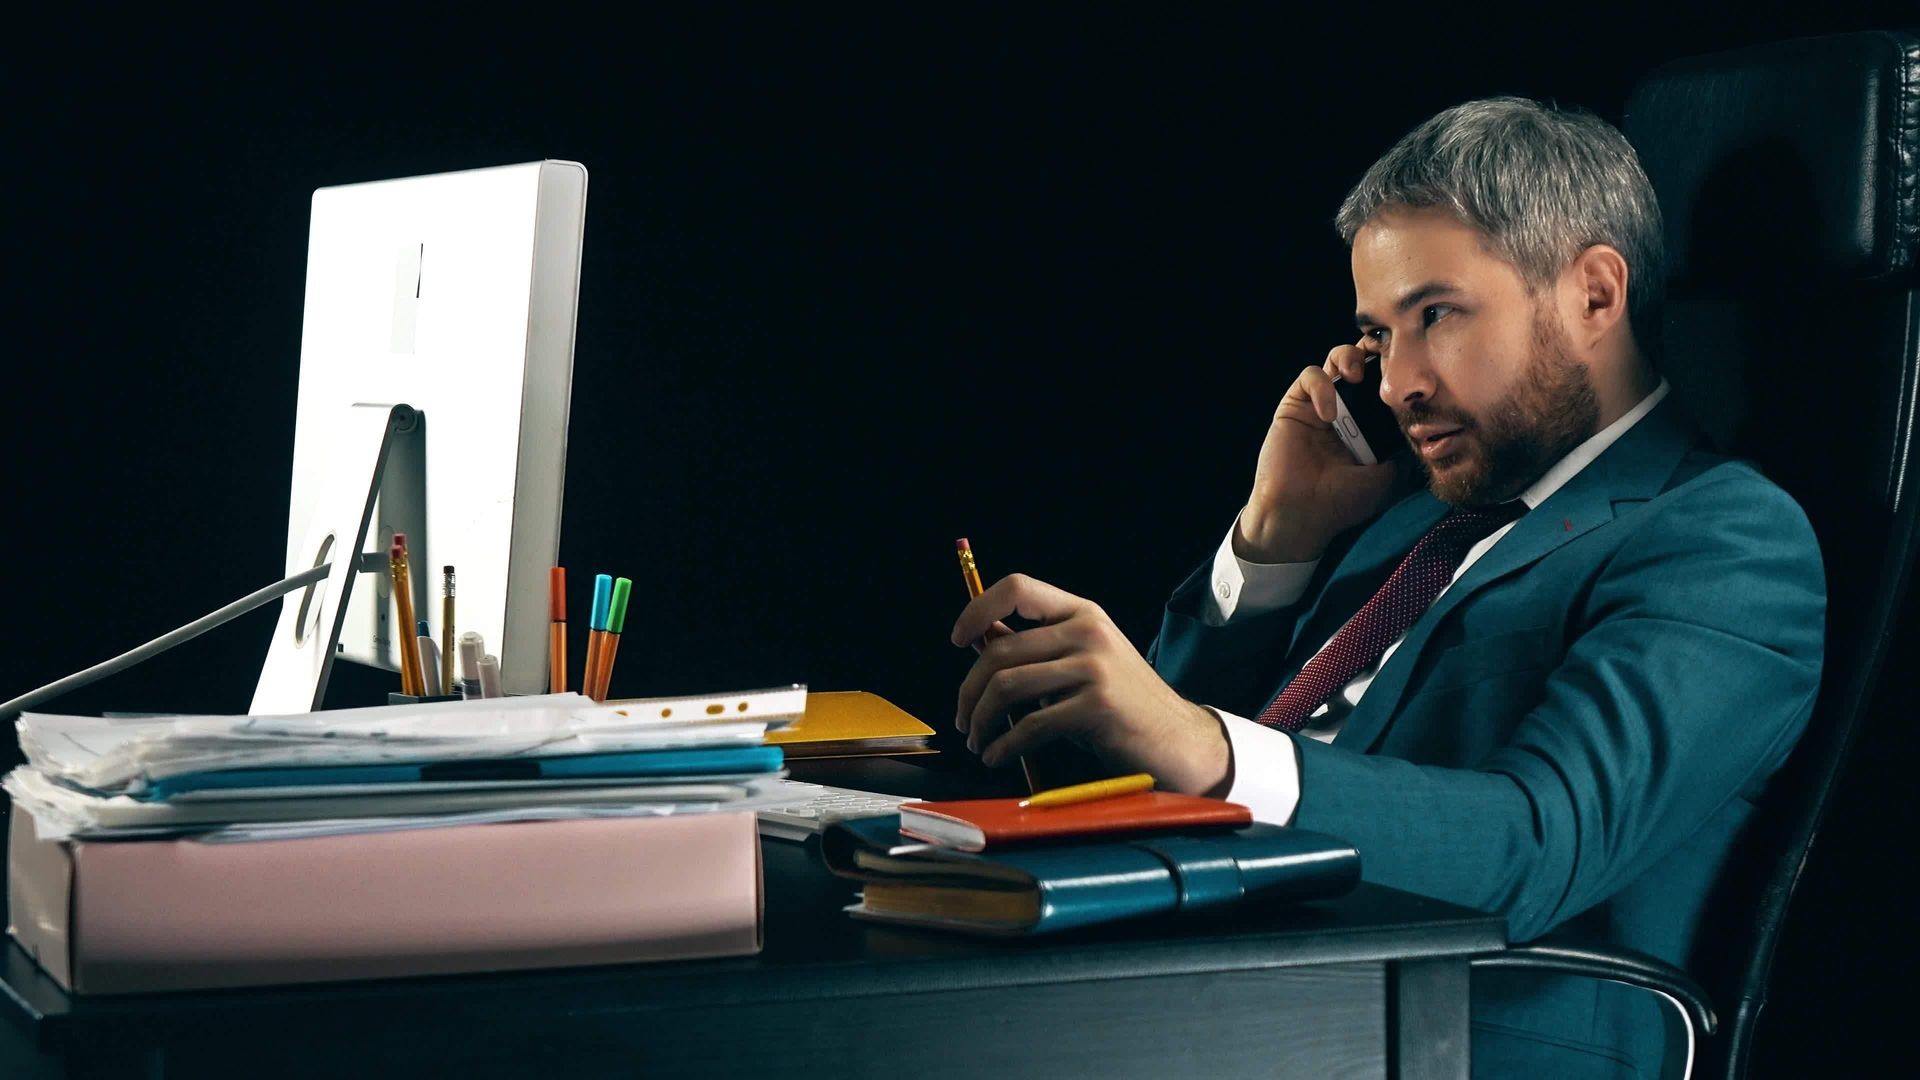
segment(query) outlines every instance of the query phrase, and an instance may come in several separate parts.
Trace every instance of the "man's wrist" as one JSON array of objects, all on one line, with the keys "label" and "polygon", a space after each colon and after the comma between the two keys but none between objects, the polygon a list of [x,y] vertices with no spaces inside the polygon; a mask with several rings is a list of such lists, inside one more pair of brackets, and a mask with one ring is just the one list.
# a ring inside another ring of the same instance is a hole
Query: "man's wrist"
[{"label": "man's wrist", "polygon": [[1231,789],[1234,775],[1231,745],[1224,722],[1213,709],[1189,702],[1198,722],[1195,726],[1198,748],[1193,761],[1193,771],[1189,783],[1182,786],[1182,790],[1213,798],[1221,798]]},{"label": "man's wrist", "polygon": [[1258,511],[1250,504],[1241,511],[1232,534],[1233,554],[1249,562],[1270,564],[1311,562],[1320,558],[1327,546],[1327,539],[1302,532],[1293,516]]}]

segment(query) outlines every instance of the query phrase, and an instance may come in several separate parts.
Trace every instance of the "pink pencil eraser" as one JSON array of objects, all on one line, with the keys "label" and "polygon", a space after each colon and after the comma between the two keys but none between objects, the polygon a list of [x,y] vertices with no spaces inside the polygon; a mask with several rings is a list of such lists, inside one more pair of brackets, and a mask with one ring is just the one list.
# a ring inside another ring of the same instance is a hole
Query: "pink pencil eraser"
[{"label": "pink pencil eraser", "polygon": [[969,541],[965,538],[960,538],[956,540],[956,549],[963,552],[970,551]]},{"label": "pink pencil eraser", "polygon": [[407,545],[406,534],[399,532],[395,532],[392,538],[392,542],[394,546],[404,549]]}]

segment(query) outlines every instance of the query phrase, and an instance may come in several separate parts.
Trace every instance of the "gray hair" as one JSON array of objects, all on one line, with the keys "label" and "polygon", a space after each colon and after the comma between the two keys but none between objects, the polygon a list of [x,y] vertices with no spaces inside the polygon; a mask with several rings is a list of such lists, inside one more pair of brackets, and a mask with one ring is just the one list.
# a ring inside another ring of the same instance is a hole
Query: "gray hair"
[{"label": "gray hair", "polygon": [[1594,244],[1609,244],[1621,253],[1628,269],[1627,307],[1633,336],[1641,354],[1651,362],[1659,358],[1665,285],[1663,223],[1656,196],[1631,144],[1619,130],[1583,109],[1560,107],[1518,97],[1494,97],[1454,106],[1418,126],[1372,165],[1342,203],[1334,223],[1349,248],[1358,230],[1385,206],[1443,207],[1483,234],[1492,253],[1514,266],[1531,293],[1550,285],[1573,258]]}]

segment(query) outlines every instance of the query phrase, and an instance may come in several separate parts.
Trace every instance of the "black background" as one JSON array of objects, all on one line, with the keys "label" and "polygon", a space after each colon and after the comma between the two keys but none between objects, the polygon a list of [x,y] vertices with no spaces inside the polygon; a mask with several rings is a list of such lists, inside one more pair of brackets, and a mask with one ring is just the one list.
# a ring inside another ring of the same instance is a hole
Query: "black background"
[{"label": "black background", "polygon": [[[16,37],[7,222],[12,290],[4,425],[7,591],[0,696],[17,693],[128,648],[278,577],[282,558],[310,194],[322,186],[560,156],[591,170],[561,555],[578,585],[597,570],[638,582],[613,690],[619,696],[804,682],[815,688],[876,690],[944,730],[970,655],[945,643],[963,598],[951,542],[969,535],[989,580],[1019,569],[1096,600],[1144,648],[1168,590],[1216,546],[1244,496],[1268,414],[1294,373],[1351,336],[1352,282],[1331,218],[1342,194],[1396,137],[1448,104],[1500,92],[1578,103],[1617,123],[1633,81],[1668,58],[1784,38],[1895,23],[1848,4],[1554,9],[1395,10],[1352,4],[1261,8],[901,12],[730,8],[692,16],[640,11],[606,24],[552,11],[483,16],[454,6],[407,17],[314,9],[305,24],[71,22]],[[1881,873],[1910,859],[1910,810],[1854,795],[1786,944],[1762,1074],[1839,1068],[1893,1044],[1894,1007],[1873,990],[1903,973],[1911,949],[1868,945],[1872,931],[1909,914]],[[58,704],[59,709],[244,710],[266,645],[270,607]],[[373,702],[398,678],[342,665],[329,703]]]}]

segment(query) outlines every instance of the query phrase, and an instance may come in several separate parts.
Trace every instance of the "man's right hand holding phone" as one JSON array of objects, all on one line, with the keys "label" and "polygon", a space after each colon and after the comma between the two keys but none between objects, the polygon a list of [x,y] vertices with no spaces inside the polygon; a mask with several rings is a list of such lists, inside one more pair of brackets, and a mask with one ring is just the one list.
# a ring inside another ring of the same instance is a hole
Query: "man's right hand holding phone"
[{"label": "man's right hand holding phone", "polygon": [[1380,512],[1391,498],[1396,467],[1391,460],[1360,466],[1333,429],[1339,408],[1334,376],[1356,383],[1363,380],[1368,351],[1354,344],[1333,348],[1322,366],[1305,368],[1278,405],[1258,457],[1252,492],[1234,531],[1234,553],[1249,562],[1274,563],[1308,562],[1319,558],[1335,536]]}]

